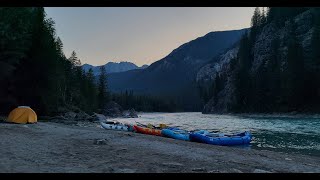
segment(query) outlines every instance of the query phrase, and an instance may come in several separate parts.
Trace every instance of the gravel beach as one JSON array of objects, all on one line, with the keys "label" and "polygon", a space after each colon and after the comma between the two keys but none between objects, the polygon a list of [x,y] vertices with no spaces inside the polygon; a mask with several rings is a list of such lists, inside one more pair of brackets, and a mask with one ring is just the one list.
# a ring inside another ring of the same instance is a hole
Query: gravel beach
[{"label": "gravel beach", "polygon": [[183,141],[167,138],[128,132],[115,131],[102,129],[98,123],[92,123],[85,126],[48,122],[39,122],[36,124],[26,124],[28,125],[0,123],[0,172],[10,173],[21,172],[26,172],[83,173],[141,173],[186,172],[227,173],[258,173],[281,172],[320,172],[320,157],[316,157],[304,155],[289,154],[278,152],[230,147],[217,146]]}]

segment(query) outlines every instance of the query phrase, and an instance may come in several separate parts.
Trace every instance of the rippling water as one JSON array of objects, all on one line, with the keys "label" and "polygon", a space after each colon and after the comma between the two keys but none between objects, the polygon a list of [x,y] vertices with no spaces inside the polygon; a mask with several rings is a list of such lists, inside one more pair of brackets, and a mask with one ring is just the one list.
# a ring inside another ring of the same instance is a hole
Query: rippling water
[{"label": "rippling water", "polygon": [[226,133],[235,133],[247,130],[251,132],[253,136],[253,140],[249,148],[258,149],[264,149],[276,151],[280,151],[290,153],[298,153],[316,156],[320,156],[320,116],[306,117],[279,116],[245,115],[209,115],[196,112],[191,113],[145,113],[139,114],[139,118],[133,118],[127,119],[117,118],[115,120],[132,124],[138,122],[146,124],[149,123],[156,125],[163,123],[173,126],[178,126],[183,129],[189,130],[204,129],[211,131],[214,131]]}]

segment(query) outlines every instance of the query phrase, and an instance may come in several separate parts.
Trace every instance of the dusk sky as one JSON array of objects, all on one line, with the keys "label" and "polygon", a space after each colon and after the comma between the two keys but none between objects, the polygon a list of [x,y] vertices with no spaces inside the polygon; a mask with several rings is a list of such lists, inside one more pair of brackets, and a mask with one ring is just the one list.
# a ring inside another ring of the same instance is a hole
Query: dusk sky
[{"label": "dusk sky", "polygon": [[110,62],[130,61],[140,66],[144,64],[150,64],[164,57],[177,47],[198,37],[203,36],[212,31],[220,31],[246,28],[250,26],[250,20],[255,7],[150,7],[51,7],[45,9],[48,17],[52,18],[55,21],[57,34],[61,39],[64,45],[64,52],[68,58],[74,49],[83,64],[101,65]]}]

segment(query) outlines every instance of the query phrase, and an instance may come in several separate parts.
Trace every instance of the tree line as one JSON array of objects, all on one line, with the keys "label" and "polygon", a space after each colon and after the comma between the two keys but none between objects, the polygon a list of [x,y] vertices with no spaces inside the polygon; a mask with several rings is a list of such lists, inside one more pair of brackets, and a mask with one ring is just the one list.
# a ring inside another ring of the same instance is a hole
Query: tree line
[{"label": "tree line", "polygon": [[148,112],[172,112],[181,111],[181,109],[175,99],[168,97],[160,96],[162,97],[135,94],[131,91],[126,90],[125,92],[117,93],[112,94],[110,99],[118,103],[121,107],[125,109],[129,109],[133,108],[137,111]]},{"label": "tree line", "polygon": [[32,8],[10,8],[0,7],[0,82],[1,86],[0,91],[0,112],[6,114],[14,108],[20,105],[26,105],[32,107],[39,115],[53,115],[65,111],[79,109],[89,113],[96,112],[102,108],[108,97],[106,82],[105,77],[101,78],[98,86],[95,82],[93,73],[90,69],[86,74],[81,67],[81,62],[74,51],[68,59],[63,52],[63,44],[60,38],[56,34],[55,23],[51,18],[47,18],[44,8],[40,7]]},{"label": "tree line", "polygon": [[156,97],[149,97],[145,95],[135,95],[131,92],[126,91],[125,93],[111,94],[108,89],[107,80],[107,75],[104,65],[100,69],[100,74],[97,79],[94,75],[92,69],[85,73],[81,66],[81,61],[74,50],[69,57],[66,57],[63,51],[63,44],[60,38],[56,34],[55,23],[51,18],[47,18],[44,8],[40,7],[32,8],[10,8],[0,7],[0,82],[1,86],[0,91],[0,113],[6,115],[15,107],[23,105],[29,106],[33,109],[40,115],[54,115],[63,113],[69,111],[83,111],[90,114],[94,112],[103,112],[102,110],[108,101],[113,100],[119,103],[125,109],[129,109],[133,108],[139,111],[161,111],[170,112],[178,110],[174,101]]}]

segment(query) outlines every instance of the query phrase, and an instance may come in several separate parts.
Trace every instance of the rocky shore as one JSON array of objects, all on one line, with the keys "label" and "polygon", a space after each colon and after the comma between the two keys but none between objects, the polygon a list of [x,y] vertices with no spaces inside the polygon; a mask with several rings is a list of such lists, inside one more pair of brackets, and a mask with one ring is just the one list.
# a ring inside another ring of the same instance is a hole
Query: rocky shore
[{"label": "rocky shore", "polygon": [[0,123],[0,147],[0,155],[0,172],[60,172],[65,173],[76,172],[129,173],[194,172],[217,173],[243,173],[296,172],[320,172],[320,158],[311,156],[301,155],[292,155],[278,152],[264,151],[231,147],[216,146],[147,135],[129,132],[122,132],[102,129],[97,122],[85,122],[68,125],[64,123],[42,122],[40,119],[37,124],[26,124],[28,125]]}]

